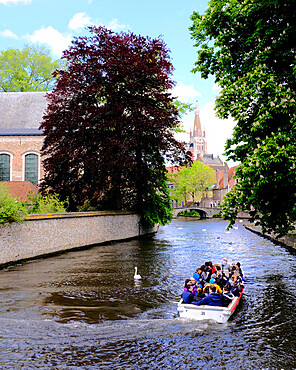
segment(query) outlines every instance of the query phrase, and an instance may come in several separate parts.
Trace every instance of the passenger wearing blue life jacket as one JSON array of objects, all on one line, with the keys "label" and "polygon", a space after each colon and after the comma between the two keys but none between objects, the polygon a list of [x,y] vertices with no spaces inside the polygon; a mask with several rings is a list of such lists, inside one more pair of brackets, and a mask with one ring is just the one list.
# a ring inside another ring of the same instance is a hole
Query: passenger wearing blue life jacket
[{"label": "passenger wearing blue life jacket", "polygon": [[196,281],[200,288],[202,284],[202,280],[203,280],[201,276],[202,274],[202,272],[200,268],[197,268],[193,275],[193,277]]},{"label": "passenger wearing blue life jacket", "polygon": [[208,295],[204,298],[198,302],[194,303],[194,304],[198,306],[202,305],[217,306],[222,306],[223,304],[223,302],[222,295],[216,293],[216,287],[212,285],[209,288],[209,295]]}]

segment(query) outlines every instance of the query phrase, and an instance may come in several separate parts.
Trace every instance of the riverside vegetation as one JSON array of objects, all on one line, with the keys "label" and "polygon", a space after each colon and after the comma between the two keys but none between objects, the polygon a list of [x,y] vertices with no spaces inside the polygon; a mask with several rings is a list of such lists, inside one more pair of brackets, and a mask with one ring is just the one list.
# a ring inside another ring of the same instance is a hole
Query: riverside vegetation
[{"label": "riverside vegetation", "polygon": [[6,185],[0,184],[0,224],[7,224],[11,222],[22,222],[28,214],[39,213],[47,213],[66,212],[68,204],[67,200],[61,202],[58,198],[58,194],[47,194],[43,195],[39,194],[29,196],[28,200],[24,202],[20,201],[12,196],[8,191]]}]

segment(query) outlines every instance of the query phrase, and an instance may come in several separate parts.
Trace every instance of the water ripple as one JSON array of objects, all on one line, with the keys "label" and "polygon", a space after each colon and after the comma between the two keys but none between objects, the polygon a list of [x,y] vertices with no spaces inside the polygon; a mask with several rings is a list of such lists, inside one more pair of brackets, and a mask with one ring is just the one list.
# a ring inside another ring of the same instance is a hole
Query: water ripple
[{"label": "water ripple", "polygon": [[[51,258],[8,268],[0,272],[0,321],[1,329],[0,342],[1,348],[0,367],[7,369],[51,368],[56,369],[208,369],[296,369],[295,338],[296,256],[288,250],[245,230],[241,222],[230,233],[225,232],[226,222],[217,220],[187,221],[174,220],[171,224],[161,228],[156,237],[97,247],[77,252],[72,252]],[[176,308],[185,278],[191,276],[197,267],[206,261],[221,262],[225,256],[232,262],[240,261],[247,277],[245,293],[236,312],[227,324],[218,324],[208,321],[200,322],[178,319]],[[143,279],[135,283],[133,275],[135,265]]]}]

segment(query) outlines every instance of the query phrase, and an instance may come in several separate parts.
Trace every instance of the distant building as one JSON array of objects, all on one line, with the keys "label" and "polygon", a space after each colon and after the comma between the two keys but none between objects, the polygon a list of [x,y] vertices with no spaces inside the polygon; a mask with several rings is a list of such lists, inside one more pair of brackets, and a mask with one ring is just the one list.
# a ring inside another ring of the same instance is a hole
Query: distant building
[{"label": "distant building", "polygon": [[212,169],[220,171],[228,170],[228,165],[227,163],[222,161],[219,156],[216,157],[212,154],[205,154],[202,156],[198,154],[196,160],[198,160],[203,163],[211,167]]},{"label": "distant building", "polygon": [[[208,197],[201,199],[200,205],[205,207],[218,206],[221,202],[226,193],[230,191],[233,187],[235,182],[233,178],[235,167],[229,168],[228,164],[222,161],[219,156],[216,157],[212,154],[207,154],[207,143],[205,130],[202,130],[199,112],[198,103],[197,101],[196,106],[193,130],[190,129],[190,134],[188,148],[192,155],[192,161],[197,160],[212,168],[216,174],[216,180],[211,189],[213,196],[209,198]],[[177,173],[182,168],[179,166],[172,166],[167,168],[167,171],[171,174]],[[168,186],[172,191],[176,185],[169,181]]]},{"label": "distant building", "polygon": [[[166,168],[167,171],[170,175],[178,173],[182,168],[182,166],[171,166]],[[167,185],[169,189],[170,190],[174,190],[176,188],[176,184],[174,182],[170,181],[168,181]]]},{"label": "distant building", "polygon": [[45,96],[45,92],[2,92],[0,95],[0,181],[28,181],[37,186],[44,174],[40,154],[44,138],[39,128],[44,113],[47,106],[47,101]]},{"label": "distant building", "polygon": [[201,205],[205,207],[218,206],[221,204],[224,197],[229,191],[233,189],[234,186],[237,181],[234,177],[234,173],[237,166],[235,166],[228,169],[220,170],[216,170],[216,183],[214,187],[212,189],[213,196],[209,198],[203,198],[201,201]]},{"label": "distant building", "polygon": [[200,117],[199,113],[198,102],[196,102],[195,116],[194,121],[193,130],[190,129],[189,151],[192,153],[192,160],[196,160],[198,156],[202,156],[206,154],[207,152],[207,143],[206,138],[205,131],[202,130],[201,125]]}]

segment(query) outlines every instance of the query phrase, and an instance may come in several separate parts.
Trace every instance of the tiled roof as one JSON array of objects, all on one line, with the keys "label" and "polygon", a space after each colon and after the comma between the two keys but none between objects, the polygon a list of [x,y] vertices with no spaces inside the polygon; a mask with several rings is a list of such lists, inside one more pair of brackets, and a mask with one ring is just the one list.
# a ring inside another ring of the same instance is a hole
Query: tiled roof
[{"label": "tiled roof", "polygon": [[0,92],[0,129],[38,129],[42,120],[46,107],[47,107],[46,92]]},{"label": "tiled roof", "polygon": [[[228,181],[228,185],[230,189],[233,189],[234,185],[235,185],[236,179],[233,178],[235,170],[238,166],[234,166],[229,169],[227,173]],[[220,170],[219,172],[219,188],[223,188],[223,171],[221,171],[222,175],[220,178]]]},{"label": "tiled roof", "polygon": [[27,181],[0,181],[0,184],[5,184],[9,193],[20,201],[26,201],[30,193],[34,194],[33,195],[38,193],[38,187],[32,184],[31,182]]},{"label": "tiled roof", "polygon": [[175,174],[179,172],[182,168],[182,166],[173,166],[169,167],[166,167],[166,170],[169,172],[167,173],[174,174]]},{"label": "tiled roof", "polygon": [[211,164],[222,165],[223,165],[223,163],[219,157],[220,156],[216,157],[215,157],[211,154],[206,154],[203,156],[201,156],[201,160],[205,163],[209,165]]},{"label": "tiled roof", "polygon": [[228,172],[228,177],[229,185],[230,189],[233,189],[234,185],[235,185],[236,181],[233,176],[234,176],[235,170],[238,166],[233,166],[235,167],[231,167]]}]

